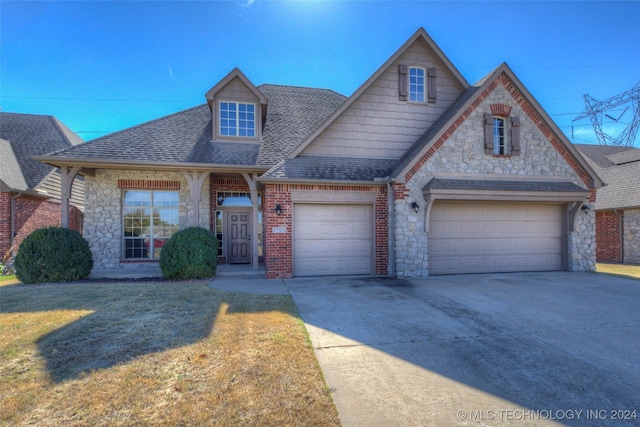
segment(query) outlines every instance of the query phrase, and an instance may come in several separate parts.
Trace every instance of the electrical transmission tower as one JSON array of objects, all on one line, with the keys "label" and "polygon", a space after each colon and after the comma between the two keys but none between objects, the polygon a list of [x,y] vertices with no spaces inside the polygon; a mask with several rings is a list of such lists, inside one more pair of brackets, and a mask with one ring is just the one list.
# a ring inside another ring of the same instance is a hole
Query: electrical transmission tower
[{"label": "electrical transmission tower", "polygon": [[[640,123],[640,81],[630,90],[602,101],[597,100],[587,94],[584,95],[586,109],[576,117],[574,121],[589,117],[599,142],[605,145],[628,146],[633,146],[635,141]],[[617,137],[611,136],[604,132],[603,127],[603,116],[609,119],[614,123],[624,125],[620,120],[631,107],[632,116],[630,121]],[[606,113],[618,107],[627,104],[621,115],[611,115]]]}]

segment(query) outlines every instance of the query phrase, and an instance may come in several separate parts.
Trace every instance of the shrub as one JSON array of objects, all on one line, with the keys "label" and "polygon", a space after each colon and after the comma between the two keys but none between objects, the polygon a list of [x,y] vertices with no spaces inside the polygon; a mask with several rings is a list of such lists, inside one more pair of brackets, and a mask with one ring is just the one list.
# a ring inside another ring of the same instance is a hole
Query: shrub
[{"label": "shrub", "polygon": [[217,268],[218,244],[218,238],[210,231],[200,227],[188,227],[175,233],[167,242],[163,247],[160,257],[160,267],[165,278],[174,279],[199,279],[208,278],[214,276]]},{"label": "shrub", "polygon": [[58,227],[48,227],[36,230],[26,237],[20,246],[15,260],[16,276],[23,283],[61,282],[78,280],[88,277],[93,266],[92,256],[88,243],[77,231]]}]

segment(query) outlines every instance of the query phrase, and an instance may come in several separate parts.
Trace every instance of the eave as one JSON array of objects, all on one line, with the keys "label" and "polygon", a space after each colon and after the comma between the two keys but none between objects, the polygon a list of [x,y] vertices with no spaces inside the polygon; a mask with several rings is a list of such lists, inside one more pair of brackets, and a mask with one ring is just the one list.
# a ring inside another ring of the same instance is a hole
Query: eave
[{"label": "eave", "polygon": [[80,159],[54,157],[46,156],[34,156],[34,159],[55,167],[70,166],[79,166],[83,168],[82,175],[86,170],[105,169],[127,170],[164,171],[176,171],[174,172],[186,171],[225,172],[223,173],[236,172],[260,173],[268,171],[269,167],[250,165],[237,165],[217,164],[190,162],[165,162],[161,163],[150,161],[125,161],[84,158]]}]

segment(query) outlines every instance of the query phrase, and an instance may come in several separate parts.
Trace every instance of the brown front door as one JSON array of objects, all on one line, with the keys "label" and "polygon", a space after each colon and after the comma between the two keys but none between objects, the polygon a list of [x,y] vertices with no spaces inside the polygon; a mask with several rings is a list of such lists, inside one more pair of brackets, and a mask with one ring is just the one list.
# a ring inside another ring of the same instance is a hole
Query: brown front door
[{"label": "brown front door", "polygon": [[231,264],[251,263],[251,212],[227,212],[227,234],[228,262]]}]

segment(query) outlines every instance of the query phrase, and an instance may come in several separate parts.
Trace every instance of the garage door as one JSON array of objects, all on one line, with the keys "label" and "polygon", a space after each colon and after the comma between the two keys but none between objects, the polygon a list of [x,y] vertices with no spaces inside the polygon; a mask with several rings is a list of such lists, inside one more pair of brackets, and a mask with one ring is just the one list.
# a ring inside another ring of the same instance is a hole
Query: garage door
[{"label": "garage door", "polygon": [[371,274],[373,263],[372,259],[373,249],[373,209],[371,205],[344,205],[300,204],[296,203],[294,207],[294,238],[293,259],[295,276],[350,275]]},{"label": "garage door", "polygon": [[452,274],[529,271],[549,271],[562,269],[562,226],[560,205],[545,205],[529,203],[437,202],[432,207],[429,241],[429,266],[431,274]]}]

